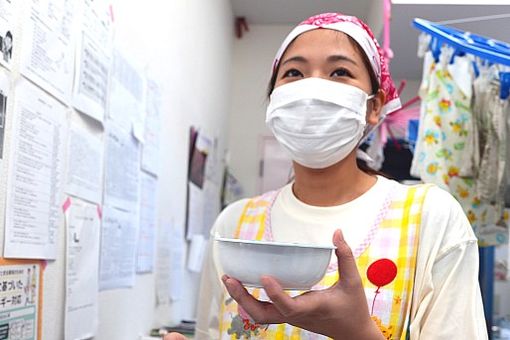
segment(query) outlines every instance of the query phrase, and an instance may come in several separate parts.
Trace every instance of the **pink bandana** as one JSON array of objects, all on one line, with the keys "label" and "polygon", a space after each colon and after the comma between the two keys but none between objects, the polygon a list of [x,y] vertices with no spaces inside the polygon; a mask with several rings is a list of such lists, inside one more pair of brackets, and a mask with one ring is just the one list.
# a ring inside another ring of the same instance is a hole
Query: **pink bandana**
[{"label": "pink bandana", "polygon": [[273,65],[273,72],[275,71],[280,59],[289,45],[296,37],[305,32],[320,28],[330,29],[342,32],[354,39],[361,47],[367,56],[380,84],[380,88],[386,93],[386,101],[382,111],[381,118],[397,110],[401,107],[399,96],[389,72],[387,63],[383,55],[383,52],[369,27],[358,18],[337,13],[325,13],[323,14],[315,15],[304,21],[294,28],[285,39],[277,53]]}]

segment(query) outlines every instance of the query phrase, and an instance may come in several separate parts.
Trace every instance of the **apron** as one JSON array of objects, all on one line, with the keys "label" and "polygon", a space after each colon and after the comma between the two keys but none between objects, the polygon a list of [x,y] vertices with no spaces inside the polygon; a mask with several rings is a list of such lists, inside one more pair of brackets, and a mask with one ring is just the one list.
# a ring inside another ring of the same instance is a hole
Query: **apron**
[{"label": "apron", "polygon": [[[414,280],[422,207],[425,196],[431,185],[420,185],[409,187],[400,186],[401,190],[395,185],[386,198],[370,230],[361,244],[352,249],[362,281],[372,318],[387,339],[406,339],[408,332],[407,328],[411,310],[411,300]],[[287,324],[260,325],[251,320],[244,310],[232,299],[224,288],[224,296],[220,314],[220,340],[249,339],[280,339],[284,340],[315,339],[330,339],[327,337]],[[234,238],[269,241],[273,240],[270,220],[271,210],[279,191],[273,191],[252,199],[246,204],[239,220]],[[397,268],[396,276],[391,282],[378,287],[372,282],[379,282],[367,273],[368,266],[375,263],[374,267],[390,260]],[[311,290],[324,289],[330,287],[338,280],[337,263],[336,257],[333,257],[324,278]],[[269,300],[263,289],[257,288],[248,288],[249,292],[259,300]],[[293,297],[303,292],[287,291]]]}]

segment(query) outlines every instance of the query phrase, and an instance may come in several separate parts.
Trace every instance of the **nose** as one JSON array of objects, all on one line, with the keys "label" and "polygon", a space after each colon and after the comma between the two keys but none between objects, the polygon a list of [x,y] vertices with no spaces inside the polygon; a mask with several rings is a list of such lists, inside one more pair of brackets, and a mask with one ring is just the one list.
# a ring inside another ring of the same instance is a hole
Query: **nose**
[{"label": "nose", "polygon": [[329,79],[329,75],[325,73],[319,69],[315,69],[317,70],[312,70],[312,72],[310,72],[309,77],[318,78],[326,79],[327,80]]}]

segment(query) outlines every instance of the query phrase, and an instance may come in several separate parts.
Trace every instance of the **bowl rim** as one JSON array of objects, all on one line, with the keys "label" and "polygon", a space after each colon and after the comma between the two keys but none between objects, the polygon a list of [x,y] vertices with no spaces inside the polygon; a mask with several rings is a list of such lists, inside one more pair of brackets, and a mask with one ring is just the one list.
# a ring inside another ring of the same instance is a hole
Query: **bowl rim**
[{"label": "bowl rim", "polygon": [[335,250],[337,246],[319,245],[305,244],[291,243],[281,242],[265,241],[253,240],[239,239],[219,237],[215,237],[215,241],[223,242],[236,243],[253,244],[257,244],[273,246],[293,247],[306,248],[311,248],[320,249]]}]

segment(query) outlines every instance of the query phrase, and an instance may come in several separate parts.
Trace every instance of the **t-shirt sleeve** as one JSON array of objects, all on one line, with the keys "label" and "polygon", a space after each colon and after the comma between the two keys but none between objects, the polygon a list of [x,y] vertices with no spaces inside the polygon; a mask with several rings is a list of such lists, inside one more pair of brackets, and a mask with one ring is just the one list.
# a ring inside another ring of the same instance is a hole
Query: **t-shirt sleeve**
[{"label": "t-shirt sleeve", "polygon": [[202,340],[219,339],[219,317],[223,295],[225,291],[221,282],[221,273],[219,269],[216,265],[216,251],[214,241],[215,236],[226,237],[232,237],[235,231],[240,216],[247,200],[245,199],[233,203],[222,211],[216,220],[211,232],[209,240],[201,278],[200,288],[197,311],[197,321],[195,331],[195,340]]},{"label": "t-shirt sleeve", "polygon": [[470,224],[458,202],[448,193],[435,187],[430,189],[424,203],[423,209],[415,284],[413,295],[410,330],[411,339],[488,339],[478,279],[479,260],[477,242]]}]

